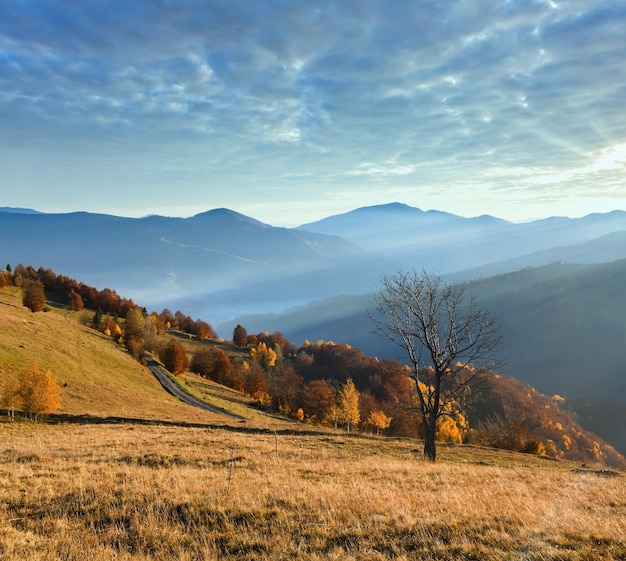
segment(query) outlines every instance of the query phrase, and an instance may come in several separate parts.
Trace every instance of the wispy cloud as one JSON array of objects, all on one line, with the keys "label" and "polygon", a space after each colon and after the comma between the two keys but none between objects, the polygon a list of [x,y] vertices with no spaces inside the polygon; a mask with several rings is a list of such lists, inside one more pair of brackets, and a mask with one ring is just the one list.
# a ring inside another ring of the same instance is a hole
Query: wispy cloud
[{"label": "wispy cloud", "polygon": [[[478,209],[503,215],[510,211],[509,197],[534,199],[541,184],[564,205],[574,192],[613,192],[625,175],[622,156],[626,130],[623,102],[626,97],[626,4],[612,0],[469,2],[418,3],[402,0],[349,3],[319,2],[306,4],[277,0],[248,3],[191,0],[187,2],[98,0],[72,5],[51,0],[26,0],[0,4],[0,182],[18,186],[6,204],[72,210],[71,193],[81,192],[84,206],[102,205],[101,189],[126,194],[118,209],[141,214],[167,207],[172,188],[186,208],[236,207],[243,196],[249,205],[275,197],[306,217],[306,199],[319,205],[320,187],[354,195],[354,205],[382,202],[381,181],[404,202],[459,212],[473,205],[467,183],[490,185],[494,208]],[[170,188],[148,198],[149,186],[170,182]],[[23,163],[28,160],[41,164],[41,174]]]}]

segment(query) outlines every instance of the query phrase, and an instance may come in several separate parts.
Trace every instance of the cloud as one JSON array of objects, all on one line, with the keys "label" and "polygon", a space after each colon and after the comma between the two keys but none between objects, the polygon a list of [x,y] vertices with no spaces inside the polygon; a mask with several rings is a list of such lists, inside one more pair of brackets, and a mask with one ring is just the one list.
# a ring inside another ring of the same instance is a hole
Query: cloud
[{"label": "cloud", "polygon": [[[492,185],[502,197],[542,184],[556,190],[571,180],[594,177],[614,184],[625,173],[609,152],[626,141],[626,131],[622,107],[626,92],[625,4],[613,1],[526,1],[424,2],[365,0],[357,3],[266,1],[250,3],[190,0],[185,2],[99,0],[75,5],[47,0],[25,0],[0,5],[0,134],[0,149],[18,163],[26,154],[43,161],[52,153],[59,167],[54,176],[70,175],[77,165],[100,169],[102,157],[116,167],[93,183],[160,184],[166,177],[186,185],[188,205],[212,184],[211,197],[236,208],[218,189],[234,185],[253,202],[275,193],[298,202],[315,196],[316,186],[324,185],[356,196],[368,189],[378,198],[381,182],[388,182],[388,191],[413,196],[421,189],[442,186],[440,193],[471,182]],[[33,175],[12,162],[0,180],[22,178],[36,192]],[[591,155],[605,154],[612,167],[596,173],[582,173]]]}]

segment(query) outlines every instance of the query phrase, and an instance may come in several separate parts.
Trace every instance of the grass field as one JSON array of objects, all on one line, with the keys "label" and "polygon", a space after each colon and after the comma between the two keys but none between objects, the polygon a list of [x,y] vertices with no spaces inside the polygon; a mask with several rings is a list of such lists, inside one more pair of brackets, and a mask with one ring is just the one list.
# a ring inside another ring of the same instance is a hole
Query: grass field
[{"label": "grass field", "polygon": [[626,559],[626,478],[622,475],[529,456],[462,446],[441,446],[438,464],[423,462],[418,442],[336,434],[281,434],[209,428],[131,424],[101,425],[55,425],[1,422],[0,427],[0,558],[4,560],[92,560],[326,559],[345,560],[428,559],[569,560]]}]

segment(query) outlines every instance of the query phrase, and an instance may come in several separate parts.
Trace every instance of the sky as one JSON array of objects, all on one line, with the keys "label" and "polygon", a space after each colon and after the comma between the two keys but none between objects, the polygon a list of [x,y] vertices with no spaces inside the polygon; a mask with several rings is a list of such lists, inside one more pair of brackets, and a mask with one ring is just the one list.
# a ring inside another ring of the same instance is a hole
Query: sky
[{"label": "sky", "polygon": [[223,206],[273,225],[294,226],[361,207],[396,202],[468,216],[488,214],[515,221],[558,215],[575,216],[626,208],[626,2],[590,0],[424,0],[264,1],[200,0],[6,0],[0,3],[0,206],[33,208],[45,212],[91,211],[126,216],[189,216]]}]

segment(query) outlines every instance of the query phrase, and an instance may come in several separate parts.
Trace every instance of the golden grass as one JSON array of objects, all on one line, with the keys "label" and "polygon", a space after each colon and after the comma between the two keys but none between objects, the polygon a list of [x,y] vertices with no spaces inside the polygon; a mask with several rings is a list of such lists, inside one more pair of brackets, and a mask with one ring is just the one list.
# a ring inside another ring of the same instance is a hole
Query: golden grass
[{"label": "golden grass", "polygon": [[125,560],[293,559],[376,560],[397,559],[592,560],[626,559],[626,479],[623,474],[604,474],[530,456],[459,446],[441,446],[437,465],[422,461],[418,442],[343,435],[248,433],[228,429],[132,425],[52,425],[4,422],[0,424],[0,558],[7,561],[72,559]]}]

